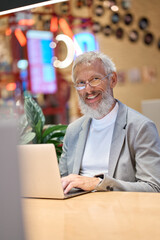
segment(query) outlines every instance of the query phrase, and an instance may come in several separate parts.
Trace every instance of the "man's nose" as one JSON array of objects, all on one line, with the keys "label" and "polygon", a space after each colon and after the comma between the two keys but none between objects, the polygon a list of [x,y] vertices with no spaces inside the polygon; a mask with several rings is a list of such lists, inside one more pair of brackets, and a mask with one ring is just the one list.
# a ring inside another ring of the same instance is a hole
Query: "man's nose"
[{"label": "man's nose", "polygon": [[88,93],[89,92],[93,89],[92,88],[87,80],[85,87],[85,89]]}]

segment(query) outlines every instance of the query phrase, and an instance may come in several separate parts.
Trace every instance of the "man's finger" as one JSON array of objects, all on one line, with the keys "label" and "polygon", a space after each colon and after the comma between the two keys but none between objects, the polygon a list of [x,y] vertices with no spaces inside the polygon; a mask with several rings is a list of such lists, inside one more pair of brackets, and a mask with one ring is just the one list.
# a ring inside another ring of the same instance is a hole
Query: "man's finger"
[{"label": "man's finger", "polygon": [[64,190],[67,186],[68,185],[68,181],[61,181],[63,189]]},{"label": "man's finger", "polygon": [[71,184],[70,182],[66,188],[65,187],[64,194],[67,194],[72,188],[76,187],[76,183],[75,185],[72,181]]}]

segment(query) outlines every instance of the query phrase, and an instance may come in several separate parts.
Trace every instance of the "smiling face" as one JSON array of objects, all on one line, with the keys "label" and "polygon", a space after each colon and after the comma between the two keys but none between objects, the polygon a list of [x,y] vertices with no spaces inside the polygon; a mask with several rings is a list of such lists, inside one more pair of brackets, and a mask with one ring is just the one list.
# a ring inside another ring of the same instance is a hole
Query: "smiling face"
[{"label": "smiling face", "polygon": [[[92,87],[88,84],[86,84],[86,88],[82,90],[78,91],[78,93],[80,100],[80,104],[82,112],[82,113],[86,114],[87,113],[93,117],[97,118],[101,118],[106,115],[109,111],[111,111],[114,106],[114,101],[112,88],[115,86],[117,81],[115,73],[112,73],[109,77],[104,79],[98,86],[94,87]],[[75,67],[74,76],[76,82],[86,82],[86,81],[90,82],[93,78],[97,78],[101,79],[105,77],[107,74],[105,71],[104,66],[101,60],[100,59],[96,59],[95,61],[89,64],[81,63],[79,64]]]}]

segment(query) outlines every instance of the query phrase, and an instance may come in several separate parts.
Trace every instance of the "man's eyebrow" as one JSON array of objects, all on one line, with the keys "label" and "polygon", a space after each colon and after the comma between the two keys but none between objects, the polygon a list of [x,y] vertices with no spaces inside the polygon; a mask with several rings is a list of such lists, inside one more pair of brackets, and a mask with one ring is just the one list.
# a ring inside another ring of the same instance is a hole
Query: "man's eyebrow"
[{"label": "man's eyebrow", "polygon": [[[91,77],[86,80],[86,81],[92,79],[96,78],[100,78],[103,77],[99,74],[94,74],[96,75],[92,75]],[[76,81],[84,81],[86,79],[79,79]]]}]

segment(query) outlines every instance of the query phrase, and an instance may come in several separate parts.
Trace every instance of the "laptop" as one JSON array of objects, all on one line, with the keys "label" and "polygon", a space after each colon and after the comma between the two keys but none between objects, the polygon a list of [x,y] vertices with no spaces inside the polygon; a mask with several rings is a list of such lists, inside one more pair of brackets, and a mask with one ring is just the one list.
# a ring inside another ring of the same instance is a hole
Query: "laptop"
[{"label": "laptop", "polygon": [[64,194],[61,182],[61,179],[58,164],[55,147],[53,144],[29,144],[25,145],[20,145],[17,147],[19,160],[20,169],[21,189],[21,193],[22,197],[33,198],[42,198],[61,199],[65,199],[86,193],[89,191],[84,191],[80,189],[72,189],[68,194]]}]

